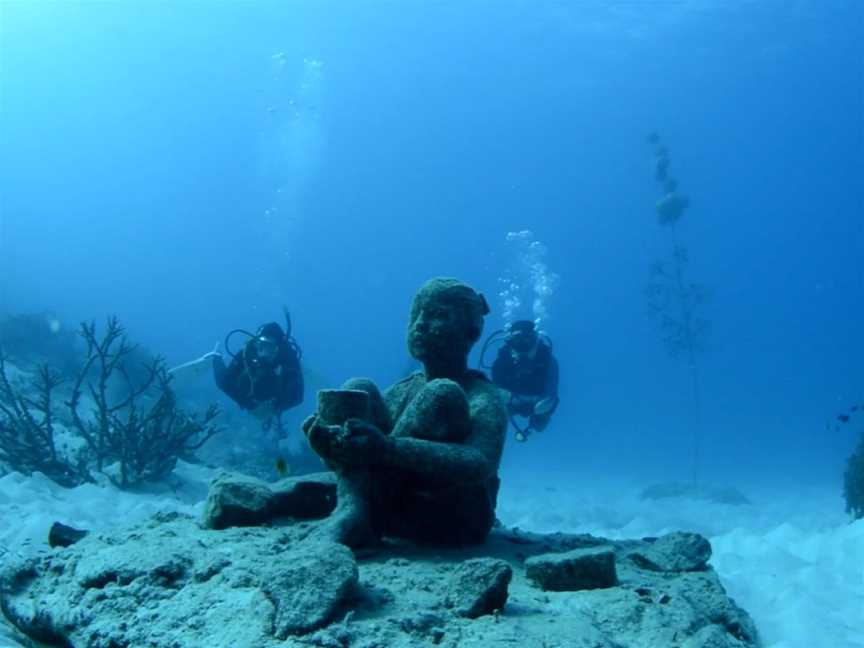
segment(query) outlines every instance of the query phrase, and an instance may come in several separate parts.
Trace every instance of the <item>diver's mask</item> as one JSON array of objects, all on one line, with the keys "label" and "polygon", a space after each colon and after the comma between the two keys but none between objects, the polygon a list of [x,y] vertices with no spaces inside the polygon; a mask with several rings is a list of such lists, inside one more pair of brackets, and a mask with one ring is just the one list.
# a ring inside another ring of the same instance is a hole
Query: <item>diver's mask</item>
[{"label": "diver's mask", "polygon": [[258,359],[264,362],[271,364],[273,363],[278,355],[279,349],[278,342],[272,338],[261,335],[255,338],[255,352]]},{"label": "diver's mask", "polygon": [[536,350],[539,341],[539,337],[533,321],[529,320],[519,320],[510,324],[508,328],[507,344],[510,348],[513,354],[515,359],[520,360],[533,356]]}]

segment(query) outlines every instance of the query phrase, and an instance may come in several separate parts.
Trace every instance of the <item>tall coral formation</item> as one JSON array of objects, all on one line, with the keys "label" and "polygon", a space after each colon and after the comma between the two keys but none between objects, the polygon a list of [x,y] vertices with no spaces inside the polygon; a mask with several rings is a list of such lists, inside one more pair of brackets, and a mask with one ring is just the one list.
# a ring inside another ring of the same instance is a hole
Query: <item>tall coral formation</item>
[{"label": "tall coral formation", "polygon": [[846,512],[851,514],[856,519],[864,518],[864,430],[862,433],[857,448],[849,458],[844,476],[844,496],[846,503]]},{"label": "tall coral formation", "polygon": [[[7,358],[0,349],[0,461],[14,469],[26,474],[41,472],[59,484],[68,487],[78,485],[87,479],[86,459],[81,455],[76,459],[63,455],[58,446],[55,422],[55,391],[63,382],[61,375],[56,371],[44,365],[39,367],[38,376],[30,382],[28,394],[24,394],[24,390],[14,388],[7,374]],[[35,398],[29,395],[31,392],[36,394]]]},{"label": "tall coral formation", "polygon": [[670,158],[668,149],[661,141],[659,135],[653,133],[647,137],[654,154],[654,176],[664,193],[655,206],[658,222],[669,235],[670,252],[652,264],[651,277],[646,288],[646,295],[649,311],[659,319],[663,343],[670,356],[676,359],[682,358],[686,361],[691,380],[693,415],[691,425],[692,478],[695,484],[700,478],[700,433],[701,395],[698,357],[705,347],[710,323],[698,313],[710,294],[703,284],[691,282],[687,275],[689,254],[686,246],[678,240],[677,226],[690,204],[690,199],[678,192],[678,182],[669,175]]},{"label": "tall coral formation", "polygon": [[[846,512],[851,514],[855,520],[864,518],[864,427],[860,431],[860,436],[857,447],[848,459],[844,477],[844,485],[843,492],[846,503]],[[856,420],[859,414],[864,412],[864,403],[855,403],[842,412],[836,415],[833,426],[834,431],[838,431],[841,426],[845,426]],[[833,425],[829,424],[829,430]]]}]

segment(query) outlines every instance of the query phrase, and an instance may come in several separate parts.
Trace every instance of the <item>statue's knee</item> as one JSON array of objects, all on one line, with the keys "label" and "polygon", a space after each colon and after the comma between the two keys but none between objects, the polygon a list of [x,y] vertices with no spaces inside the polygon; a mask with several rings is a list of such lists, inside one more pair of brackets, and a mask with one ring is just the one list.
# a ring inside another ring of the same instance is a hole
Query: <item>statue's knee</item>
[{"label": "statue's knee", "polygon": [[449,410],[459,410],[463,409],[467,410],[467,397],[463,389],[454,381],[447,379],[435,379],[428,382],[422,389],[417,397],[418,402],[428,407],[434,407],[438,412],[443,408]]},{"label": "statue's knee", "polygon": [[447,379],[436,379],[427,383],[417,395],[410,408],[410,416],[413,420],[412,436],[429,440],[456,442],[460,442],[466,438],[470,432],[470,413],[467,398],[462,388],[454,381]]},{"label": "statue's knee", "polygon": [[375,383],[371,379],[362,377],[355,377],[349,379],[343,383],[341,389],[365,391],[371,395],[376,394],[381,395]]}]

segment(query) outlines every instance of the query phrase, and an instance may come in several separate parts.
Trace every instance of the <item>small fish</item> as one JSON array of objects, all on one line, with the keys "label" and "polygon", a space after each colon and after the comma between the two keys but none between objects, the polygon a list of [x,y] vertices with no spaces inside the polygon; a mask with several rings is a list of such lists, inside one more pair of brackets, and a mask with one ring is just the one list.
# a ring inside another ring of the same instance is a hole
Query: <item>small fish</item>
[{"label": "small fish", "polygon": [[842,423],[846,423],[850,420],[850,416],[846,414],[841,414],[837,416],[837,419]]},{"label": "small fish", "polygon": [[282,477],[287,477],[290,473],[290,468],[285,459],[281,456],[276,458],[275,465],[276,470],[278,474]]}]

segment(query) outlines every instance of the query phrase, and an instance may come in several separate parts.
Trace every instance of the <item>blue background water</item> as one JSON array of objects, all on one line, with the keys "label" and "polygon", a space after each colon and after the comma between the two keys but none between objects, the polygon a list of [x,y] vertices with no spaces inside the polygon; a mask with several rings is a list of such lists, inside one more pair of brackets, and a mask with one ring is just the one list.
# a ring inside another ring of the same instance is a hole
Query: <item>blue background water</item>
[{"label": "blue background water", "polygon": [[684,479],[689,475],[690,392],[686,364],[667,357],[643,294],[651,263],[669,247],[653,211],[658,194],[645,135],[656,128],[671,150],[672,170],[693,202],[678,233],[690,248],[690,276],[713,287],[710,349],[700,357],[705,478],[730,483],[756,478],[839,482],[854,429],[826,430],[826,420],[864,394],[864,182],[864,5],[854,0],[633,2],[344,2],[167,3],[0,3],[0,247],[0,307],[5,312],[54,310],[66,324],[116,313],[134,337],[175,363],[198,356],[233,327],[254,328],[289,306],[310,367],[334,383],[361,373],[387,384],[411,367],[403,343],[410,296],[426,278],[457,275],[487,293],[493,306],[486,333],[502,325],[498,279],[518,266],[506,233],[528,229],[546,246],[545,264],[560,277],[544,323],[562,364],[562,404],[548,432],[521,447],[508,443],[506,471],[570,470],[580,474]]}]

